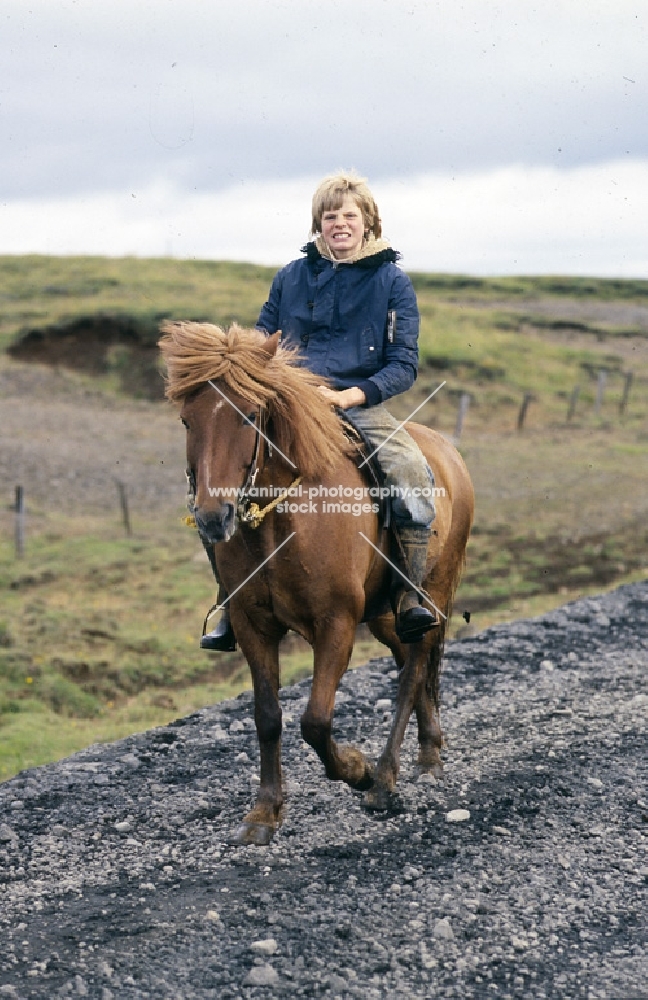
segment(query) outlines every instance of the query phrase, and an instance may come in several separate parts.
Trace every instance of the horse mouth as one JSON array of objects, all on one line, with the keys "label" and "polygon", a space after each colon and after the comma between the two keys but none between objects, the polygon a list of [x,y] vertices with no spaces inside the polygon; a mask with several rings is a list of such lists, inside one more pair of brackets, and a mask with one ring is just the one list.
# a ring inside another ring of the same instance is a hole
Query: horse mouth
[{"label": "horse mouth", "polygon": [[227,503],[217,510],[207,512],[195,509],[194,514],[197,528],[202,538],[209,544],[216,544],[229,541],[236,529],[235,505]]}]

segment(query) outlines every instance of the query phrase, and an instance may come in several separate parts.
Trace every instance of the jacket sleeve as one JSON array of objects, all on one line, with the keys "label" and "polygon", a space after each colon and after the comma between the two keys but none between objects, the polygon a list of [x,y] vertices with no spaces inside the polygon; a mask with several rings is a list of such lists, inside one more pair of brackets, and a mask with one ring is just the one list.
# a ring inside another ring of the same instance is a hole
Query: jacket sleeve
[{"label": "jacket sleeve", "polygon": [[279,328],[279,320],[281,299],[283,278],[283,270],[276,274],[271,286],[268,299],[263,306],[256,324],[256,328],[264,331],[269,334],[275,333]]},{"label": "jacket sleeve", "polygon": [[407,390],[412,386],[416,378],[418,367],[418,352],[419,314],[415,291],[409,278],[403,271],[397,271],[389,299],[388,310],[394,310],[396,314],[396,325],[393,343],[385,342],[385,364],[381,369],[359,385],[363,390],[367,398],[367,406],[375,405]]}]

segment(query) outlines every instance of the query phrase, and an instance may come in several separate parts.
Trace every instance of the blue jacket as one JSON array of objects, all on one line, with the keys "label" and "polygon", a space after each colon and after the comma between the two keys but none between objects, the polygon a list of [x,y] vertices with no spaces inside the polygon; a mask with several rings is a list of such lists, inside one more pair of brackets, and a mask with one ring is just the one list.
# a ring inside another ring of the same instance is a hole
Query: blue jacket
[{"label": "blue jacket", "polygon": [[[409,277],[395,265],[399,255],[389,248],[350,264],[335,264],[321,256],[313,242],[304,247],[306,256],[287,265],[274,278],[267,301],[261,311],[256,327],[270,333],[282,330],[281,343],[299,348],[305,364],[310,370],[327,378],[336,390],[356,386],[364,391],[368,406],[375,405],[407,390],[413,383],[417,375],[419,316],[415,293]],[[388,330],[388,313],[395,310],[396,320],[392,336]]]}]

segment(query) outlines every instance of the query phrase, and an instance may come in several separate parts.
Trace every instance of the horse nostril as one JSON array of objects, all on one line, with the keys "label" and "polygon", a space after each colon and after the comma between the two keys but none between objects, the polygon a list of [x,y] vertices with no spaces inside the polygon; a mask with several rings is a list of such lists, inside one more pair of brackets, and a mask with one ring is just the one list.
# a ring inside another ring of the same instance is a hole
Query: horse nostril
[{"label": "horse nostril", "polygon": [[234,522],[235,509],[233,504],[227,502],[215,511],[204,511],[197,509],[194,513],[198,530],[205,540],[212,544],[225,540],[231,536]]}]

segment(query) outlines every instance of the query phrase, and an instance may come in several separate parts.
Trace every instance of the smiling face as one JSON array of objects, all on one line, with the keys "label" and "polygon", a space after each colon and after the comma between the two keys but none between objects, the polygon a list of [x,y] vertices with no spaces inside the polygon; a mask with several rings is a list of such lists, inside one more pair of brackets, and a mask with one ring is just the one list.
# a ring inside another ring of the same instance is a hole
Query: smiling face
[{"label": "smiling face", "polygon": [[321,222],[321,235],[336,259],[345,260],[352,256],[361,248],[365,233],[365,224],[362,211],[353,196],[347,193],[344,197],[341,206],[337,209],[326,210],[322,213]]}]

